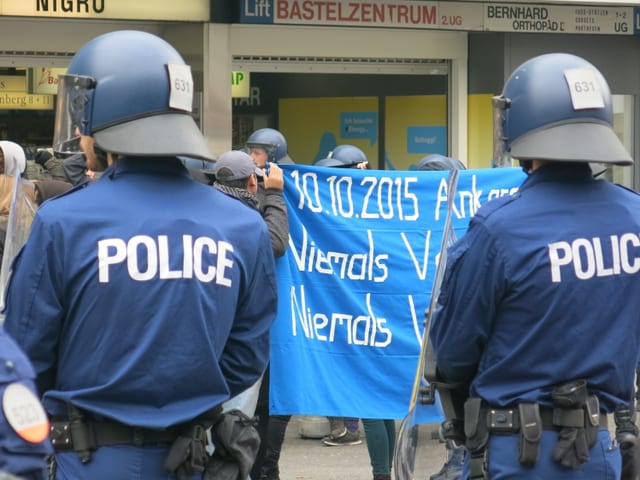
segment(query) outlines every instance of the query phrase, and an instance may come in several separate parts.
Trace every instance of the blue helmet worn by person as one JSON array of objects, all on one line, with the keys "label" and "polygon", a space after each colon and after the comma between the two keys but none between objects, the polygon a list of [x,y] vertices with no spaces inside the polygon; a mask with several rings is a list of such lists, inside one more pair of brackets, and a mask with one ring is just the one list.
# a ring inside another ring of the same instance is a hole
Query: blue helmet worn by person
[{"label": "blue helmet worn by person", "polygon": [[456,159],[438,154],[431,154],[421,159],[416,166],[416,170],[422,171],[439,170],[462,170],[467,169],[463,163]]},{"label": "blue helmet worn by person", "polygon": [[341,168],[355,168],[357,165],[368,162],[366,156],[362,150],[354,145],[344,144],[336,147],[331,151],[326,159],[318,161],[315,165],[336,167]]},{"label": "blue helmet worn by person", "polygon": [[213,167],[212,163],[207,161],[196,158],[191,158],[182,156],[178,158],[188,170],[208,170]]},{"label": "blue helmet worn by person", "polygon": [[288,149],[287,142],[283,134],[277,130],[270,128],[263,128],[253,132],[246,141],[246,147],[249,148],[256,147],[265,149],[269,155],[269,162],[289,164],[294,163],[288,155]]},{"label": "blue helmet worn by person", "polygon": [[630,165],[633,161],[613,130],[613,116],[612,99],[609,87],[604,77],[591,63],[578,56],[562,53],[540,55],[524,63],[512,73],[506,82],[502,94],[494,99],[494,164],[501,165],[508,163],[509,157],[522,161],[537,159],[566,162],[591,162]]},{"label": "blue helmet worn by person", "polygon": [[336,146],[329,154],[327,157],[337,159],[346,167],[348,167],[362,163],[367,162],[366,156],[362,150],[354,145],[346,144]]},{"label": "blue helmet worn by person", "polygon": [[190,68],[175,49],[163,39],[146,32],[123,30],[101,35],[85,44],[74,56],[65,75],[60,75],[54,133],[54,149],[63,154],[79,153],[79,134],[93,136],[98,147],[107,152],[135,156],[174,156],[181,155],[213,161],[213,156],[191,114],[194,86]]},{"label": "blue helmet worn by person", "polygon": [[212,181],[212,170],[215,164],[215,163],[197,158],[193,158],[182,156],[177,157],[187,169],[194,179],[202,183],[210,185]]},{"label": "blue helmet worn by person", "polygon": [[335,158],[324,158],[317,161],[313,164],[314,166],[335,167],[336,167],[340,168],[345,166],[341,161]]}]

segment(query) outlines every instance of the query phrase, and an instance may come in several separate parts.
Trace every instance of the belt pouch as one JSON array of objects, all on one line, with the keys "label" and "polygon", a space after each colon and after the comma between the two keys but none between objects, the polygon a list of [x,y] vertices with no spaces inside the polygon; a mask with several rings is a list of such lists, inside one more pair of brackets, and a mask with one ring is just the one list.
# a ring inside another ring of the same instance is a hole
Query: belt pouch
[{"label": "belt pouch", "polygon": [[469,398],[464,405],[464,428],[466,439],[466,446],[470,453],[470,479],[475,479],[486,478],[486,449],[489,437],[489,429],[487,421],[488,408],[481,398]]},{"label": "belt pouch", "polygon": [[599,418],[600,414],[599,409],[599,401],[597,395],[590,395],[587,400],[585,411],[585,432],[589,448],[592,448],[596,444],[598,435],[599,425]]},{"label": "belt pouch", "polygon": [[533,467],[537,463],[539,456],[539,450],[542,432],[542,422],[538,404],[532,403],[521,403],[518,405],[520,424],[519,461],[522,466],[529,467]]}]

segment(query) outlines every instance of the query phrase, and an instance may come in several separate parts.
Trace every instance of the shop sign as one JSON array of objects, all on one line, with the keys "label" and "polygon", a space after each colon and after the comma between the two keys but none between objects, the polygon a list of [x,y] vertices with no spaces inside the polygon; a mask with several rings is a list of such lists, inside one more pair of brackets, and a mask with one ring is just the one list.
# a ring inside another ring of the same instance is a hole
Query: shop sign
[{"label": "shop sign", "polygon": [[232,98],[245,98],[250,96],[250,73],[241,71],[232,71]]},{"label": "shop sign", "polygon": [[0,92],[0,110],[52,110],[54,105],[54,97],[51,95],[43,95],[23,93],[13,92]]},{"label": "shop sign", "polygon": [[632,7],[592,5],[573,5],[473,2],[438,2],[402,0],[372,0],[357,2],[349,0],[241,0],[241,23],[350,26],[355,27],[377,27],[447,30],[543,33],[626,35],[638,34],[640,30],[640,7]]},{"label": "shop sign", "polygon": [[482,5],[466,4],[464,11],[459,8],[460,2],[454,2],[454,6],[446,6],[447,2],[420,2],[409,0],[373,0],[358,2],[347,0],[320,1],[298,0],[242,0],[241,23],[250,23],[329,25],[368,27],[419,28],[467,30],[471,26],[477,28],[481,25]]},{"label": "shop sign", "polygon": [[499,4],[485,4],[485,15],[484,24],[485,30],[507,32],[596,34],[619,35],[629,35],[634,33],[633,24],[633,7],[607,7],[595,5],[577,5],[573,6],[561,5]]},{"label": "shop sign", "polygon": [[210,18],[210,5],[209,0],[155,0],[151,2],[124,0],[3,0],[0,4],[0,15],[8,16],[53,17],[142,20],[191,21],[201,21],[208,22]]},{"label": "shop sign", "polygon": [[32,69],[33,86],[31,90],[33,93],[42,94],[51,94],[49,95],[57,94],[59,79],[58,77],[66,72],[66,68],[41,67]]},{"label": "shop sign", "polygon": [[26,76],[22,75],[0,75],[0,92],[26,92],[27,83],[26,80]]}]

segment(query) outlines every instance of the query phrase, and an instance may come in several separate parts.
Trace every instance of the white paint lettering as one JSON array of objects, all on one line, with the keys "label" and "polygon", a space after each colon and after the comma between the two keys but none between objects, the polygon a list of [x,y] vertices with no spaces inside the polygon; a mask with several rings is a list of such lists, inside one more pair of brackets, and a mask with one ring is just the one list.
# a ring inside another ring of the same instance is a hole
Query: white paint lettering
[{"label": "white paint lettering", "polygon": [[[205,283],[214,282],[219,285],[229,287],[233,284],[230,272],[234,264],[232,255],[234,248],[229,242],[216,241],[208,237],[199,237],[194,240],[191,235],[183,235],[181,239],[182,250],[171,251],[169,236],[160,234],[157,238],[144,235],[135,235],[127,241],[119,238],[104,239],[97,242],[98,278],[100,283],[110,283],[113,268],[126,262],[126,272],[131,279],[136,281],[190,279],[195,277],[198,281]],[[171,268],[173,258],[174,269]],[[176,270],[175,266],[182,266]]]},{"label": "white paint lettering", "polygon": [[109,283],[109,266],[121,263],[126,259],[126,243],[121,239],[109,239],[98,241],[99,283]]},{"label": "white paint lettering", "polygon": [[638,234],[632,233],[626,233],[620,236],[612,235],[607,238],[608,242],[603,243],[601,238],[595,237],[590,239],[584,238],[575,239],[571,243],[564,241],[555,242],[548,245],[548,254],[550,263],[551,282],[558,283],[562,281],[563,267],[570,267],[578,280],[587,280],[597,277],[604,277],[624,274],[631,275],[640,272],[640,238]]}]

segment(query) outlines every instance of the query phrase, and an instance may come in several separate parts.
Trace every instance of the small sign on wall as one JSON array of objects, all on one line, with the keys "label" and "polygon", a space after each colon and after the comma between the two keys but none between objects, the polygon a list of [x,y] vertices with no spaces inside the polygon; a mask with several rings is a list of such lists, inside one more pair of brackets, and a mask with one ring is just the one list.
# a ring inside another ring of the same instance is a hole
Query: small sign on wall
[{"label": "small sign on wall", "polygon": [[407,129],[407,153],[414,154],[420,154],[437,153],[442,155],[446,155],[447,139],[445,126],[409,126]]},{"label": "small sign on wall", "polygon": [[233,71],[231,80],[232,82],[232,98],[245,98],[250,96],[250,73],[241,71]]},{"label": "small sign on wall", "polygon": [[31,84],[30,93],[41,94],[56,95],[58,90],[59,76],[66,73],[66,68],[42,67],[30,69],[31,79],[30,86]]}]

